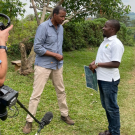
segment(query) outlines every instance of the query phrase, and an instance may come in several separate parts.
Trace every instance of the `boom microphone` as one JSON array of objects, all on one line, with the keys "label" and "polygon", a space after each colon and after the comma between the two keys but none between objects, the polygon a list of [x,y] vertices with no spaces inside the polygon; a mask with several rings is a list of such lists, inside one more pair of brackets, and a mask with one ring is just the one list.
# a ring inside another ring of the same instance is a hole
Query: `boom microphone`
[{"label": "boom microphone", "polygon": [[41,124],[39,126],[38,134],[41,130],[42,129],[44,128],[44,126],[48,125],[51,121],[53,117],[53,116],[52,112],[47,112],[44,116],[41,121]]}]

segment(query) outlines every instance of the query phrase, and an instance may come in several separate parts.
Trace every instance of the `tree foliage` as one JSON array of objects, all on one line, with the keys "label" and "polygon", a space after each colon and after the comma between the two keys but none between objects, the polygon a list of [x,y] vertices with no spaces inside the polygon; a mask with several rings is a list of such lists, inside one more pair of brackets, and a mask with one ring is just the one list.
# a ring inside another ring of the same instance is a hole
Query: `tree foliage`
[{"label": "tree foliage", "polygon": [[61,5],[66,8],[67,12],[67,16],[66,19],[70,21],[71,19],[77,21],[84,20],[86,16],[92,16],[100,13],[101,14],[106,14],[108,16],[113,16],[111,17],[118,18],[122,16],[120,15],[124,15],[128,13],[129,13],[131,7],[129,5],[125,6],[122,2],[121,0],[87,0],[53,0],[31,0],[32,4],[35,4],[30,8],[34,8],[35,5],[35,9],[33,10],[37,9],[43,12],[43,10],[45,7],[47,12],[52,12],[54,7],[58,5]]},{"label": "tree foliage", "polygon": [[10,18],[11,19],[12,19],[18,16],[18,15],[23,16],[25,12],[25,9],[22,7],[25,7],[23,6],[27,4],[23,3],[19,0],[0,0],[0,13],[3,13],[9,16]]},{"label": "tree foliage", "polygon": [[[99,0],[101,1],[97,0],[84,0],[80,1],[72,0],[68,0],[63,3],[63,6],[65,6],[69,14],[71,13],[75,14],[76,13],[78,13],[76,18],[80,19],[81,18],[85,16],[89,16],[90,14],[90,16],[95,15],[98,13],[105,14],[109,16],[118,17],[122,16],[121,15],[129,12],[130,6],[124,6],[122,2],[120,1],[122,0]],[[73,12],[74,10],[74,13]]]},{"label": "tree foliage", "polygon": [[[122,15],[126,14],[130,11],[130,7],[129,5],[127,6],[124,5],[121,0],[80,0],[82,1],[78,0],[49,0],[50,1],[50,5],[53,7],[59,3],[61,3],[61,5],[67,9],[67,15],[68,15],[67,19],[73,19],[73,18],[78,21],[87,16],[92,15],[90,16],[98,14],[96,13],[102,13],[100,12],[107,14],[105,15],[116,17],[120,17]],[[39,7],[40,4],[39,3],[43,2],[43,1],[47,3],[48,0],[36,0],[35,1]],[[44,6],[40,6],[41,9]]]}]

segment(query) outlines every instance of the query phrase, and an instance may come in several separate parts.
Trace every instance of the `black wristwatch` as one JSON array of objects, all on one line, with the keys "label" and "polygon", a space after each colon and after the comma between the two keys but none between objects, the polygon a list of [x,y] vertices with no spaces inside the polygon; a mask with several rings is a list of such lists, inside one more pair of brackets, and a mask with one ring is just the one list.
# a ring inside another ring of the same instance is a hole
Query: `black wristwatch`
[{"label": "black wristwatch", "polygon": [[0,49],[5,49],[7,53],[7,46],[0,46]]}]

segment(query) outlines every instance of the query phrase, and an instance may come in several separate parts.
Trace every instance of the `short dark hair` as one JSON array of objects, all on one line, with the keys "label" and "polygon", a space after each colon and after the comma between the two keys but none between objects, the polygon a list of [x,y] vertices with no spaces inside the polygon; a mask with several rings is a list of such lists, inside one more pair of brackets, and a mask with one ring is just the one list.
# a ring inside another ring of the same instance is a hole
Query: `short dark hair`
[{"label": "short dark hair", "polygon": [[60,10],[62,10],[66,12],[66,9],[61,6],[58,6],[54,8],[53,11],[53,15],[56,14],[58,15]]},{"label": "short dark hair", "polygon": [[112,27],[114,27],[117,33],[120,29],[120,24],[118,20],[109,20],[109,22],[111,22]]}]

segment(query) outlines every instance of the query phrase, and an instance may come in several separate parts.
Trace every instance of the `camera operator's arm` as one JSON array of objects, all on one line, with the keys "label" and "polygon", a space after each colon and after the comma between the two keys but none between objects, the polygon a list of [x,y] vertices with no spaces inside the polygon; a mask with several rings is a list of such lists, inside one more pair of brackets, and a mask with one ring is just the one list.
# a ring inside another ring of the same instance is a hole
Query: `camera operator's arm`
[{"label": "camera operator's arm", "polygon": [[[0,85],[1,87],[4,83],[6,75],[7,69],[7,65],[8,61],[7,63],[7,57],[6,50],[2,48],[0,50]],[[7,42],[9,34],[9,32],[13,27],[13,25],[10,26],[10,27],[2,31],[0,31],[0,46],[6,46],[6,42]]]}]

